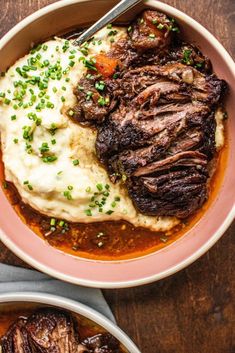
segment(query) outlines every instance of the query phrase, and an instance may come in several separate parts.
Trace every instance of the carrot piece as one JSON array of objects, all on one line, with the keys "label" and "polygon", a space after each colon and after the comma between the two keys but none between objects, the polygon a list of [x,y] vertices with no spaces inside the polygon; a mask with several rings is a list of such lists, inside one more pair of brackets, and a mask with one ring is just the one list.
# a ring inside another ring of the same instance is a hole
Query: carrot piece
[{"label": "carrot piece", "polygon": [[113,75],[115,72],[116,68],[118,64],[118,60],[114,58],[111,58],[107,56],[104,54],[99,54],[95,56],[96,61],[95,66],[97,70],[100,74],[105,77],[109,77]]}]

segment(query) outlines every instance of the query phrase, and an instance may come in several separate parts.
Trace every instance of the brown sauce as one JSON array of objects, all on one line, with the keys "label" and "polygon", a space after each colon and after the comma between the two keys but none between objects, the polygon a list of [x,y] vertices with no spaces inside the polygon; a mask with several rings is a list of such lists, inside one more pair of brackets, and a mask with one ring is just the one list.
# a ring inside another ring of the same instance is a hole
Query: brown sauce
[{"label": "brown sauce", "polygon": [[[5,335],[10,326],[20,317],[29,317],[36,310],[44,308],[50,305],[45,305],[30,303],[10,303],[8,304],[0,304],[0,338]],[[79,334],[81,341],[88,337],[90,337],[101,333],[105,333],[106,331],[105,329],[94,322],[88,319],[81,315],[73,313],[72,315],[75,320],[77,324]],[[121,345],[121,353],[127,353],[126,349]]]},{"label": "brown sauce", "polygon": [[215,199],[222,182],[228,154],[228,147],[226,143],[224,147],[218,155],[216,171],[210,183],[210,195],[209,199],[198,212],[181,223],[180,225],[165,233],[161,232],[154,232],[144,228],[137,228],[128,223],[123,221],[115,222],[105,222],[84,224],[80,223],[67,223],[67,228],[60,227],[58,224],[54,229],[51,225],[51,218],[41,214],[34,210],[29,206],[23,203],[14,185],[10,183],[5,184],[4,181],[3,163],[1,161],[1,178],[3,185],[7,186],[4,190],[15,210],[24,222],[38,235],[52,246],[71,255],[93,259],[106,260],[119,260],[139,257],[156,251],[172,243],[187,233],[200,219]]}]

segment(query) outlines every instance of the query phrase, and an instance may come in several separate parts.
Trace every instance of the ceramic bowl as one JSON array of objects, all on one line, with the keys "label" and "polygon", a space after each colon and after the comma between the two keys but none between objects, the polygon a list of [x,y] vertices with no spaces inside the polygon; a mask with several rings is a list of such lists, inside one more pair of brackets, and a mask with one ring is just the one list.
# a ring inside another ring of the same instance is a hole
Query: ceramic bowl
[{"label": "ceramic bowl", "polygon": [[74,314],[78,314],[88,319],[97,324],[116,337],[123,346],[127,351],[129,353],[140,353],[139,349],[136,346],[132,341],[119,327],[104,316],[98,312],[85,305],[75,301],[67,299],[63,297],[48,294],[44,293],[33,293],[24,292],[20,293],[8,293],[0,295],[0,316],[1,314],[1,310],[6,310],[6,306],[8,311],[14,310],[15,307],[22,308],[27,304],[36,304],[40,306],[47,306],[54,307],[66,310]]},{"label": "ceramic bowl", "polygon": [[[228,139],[229,149],[227,162],[223,177],[221,177],[220,186],[215,198],[208,209],[199,221],[182,237],[167,247],[154,253],[135,259],[109,262],[88,260],[83,258],[77,258],[61,252],[50,246],[31,231],[17,216],[7,200],[2,190],[0,192],[0,238],[15,254],[34,267],[53,276],[70,282],[87,286],[108,288],[136,286],[158,280],[172,274],[189,265],[207,251],[222,235],[233,220],[235,213],[235,137],[235,120],[233,116],[235,109],[235,64],[227,52],[211,33],[190,17],[174,8],[158,1],[146,1],[132,10],[121,19],[121,21],[129,21],[145,7],[151,7],[163,12],[176,19],[183,28],[183,33],[190,42],[196,43],[211,60],[216,74],[228,82],[230,91],[226,106],[229,115],[228,124]],[[79,26],[83,27],[100,17],[118,1],[112,0],[62,0],[40,10],[25,19],[17,25],[0,40],[0,70],[4,70],[12,64],[29,50],[30,44],[40,42],[55,34],[62,33]]]}]

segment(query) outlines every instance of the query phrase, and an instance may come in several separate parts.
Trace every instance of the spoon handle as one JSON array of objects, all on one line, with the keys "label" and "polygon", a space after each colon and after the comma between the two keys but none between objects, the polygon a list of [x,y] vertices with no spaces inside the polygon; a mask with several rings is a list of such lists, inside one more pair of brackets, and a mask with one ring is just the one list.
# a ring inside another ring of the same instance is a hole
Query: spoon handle
[{"label": "spoon handle", "polygon": [[122,0],[99,20],[86,30],[75,40],[73,44],[78,46],[82,44],[83,42],[92,37],[95,33],[106,25],[113,22],[114,20],[134,6],[142,1],[143,0]]}]

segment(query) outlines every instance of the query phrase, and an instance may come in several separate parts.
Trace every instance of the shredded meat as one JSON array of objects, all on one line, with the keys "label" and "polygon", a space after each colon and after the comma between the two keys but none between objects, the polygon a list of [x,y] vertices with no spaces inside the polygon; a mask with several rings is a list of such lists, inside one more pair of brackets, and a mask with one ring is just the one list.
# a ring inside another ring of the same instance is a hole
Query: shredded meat
[{"label": "shredded meat", "polygon": [[[84,93],[77,93],[78,103],[76,107],[81,110],[79,121],[93,123],[98,130],[96,145],[97,156],[106,168],[112,181],[116,182],[121,176],[125,175],[127,189],[137,209],[145,215],[186,217],[198,209],[208,197],[209,163],[215,156],[215,111],[226,90],[226,83],[212,72],[210,62],[196,47],[182,41],[175,31],[177,24],[165,15],[151,10],[146,10],[129,26],[129,38],[120,40],[107,55],[120,61],[116,77],[103,78],[105,82],[105,88],[102,93],[98,92],[96,82],[83,78],[79,83],[94,92],[92,103],[84,102]],[[102,108],[97,106],[97,94],[108,98],[108,104]]]}]

